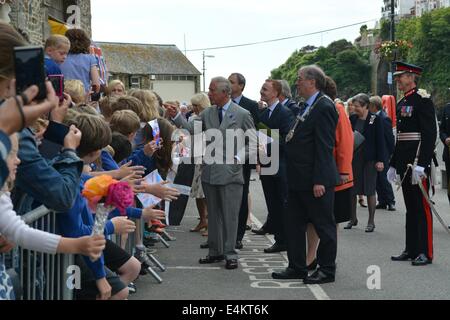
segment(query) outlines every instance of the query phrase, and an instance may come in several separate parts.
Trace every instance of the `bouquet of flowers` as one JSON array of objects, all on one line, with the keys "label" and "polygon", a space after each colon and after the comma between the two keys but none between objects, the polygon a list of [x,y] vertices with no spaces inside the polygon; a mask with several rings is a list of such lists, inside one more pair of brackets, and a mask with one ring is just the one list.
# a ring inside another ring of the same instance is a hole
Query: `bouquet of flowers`
[{"label": "bouquet of flowers", "polygon": [[88,200],[89,206],[96,214],[95,222],[93,230],[93,235],[99,235],[104,233],[104,228],[109,214],[115,207],[120,211],[121,215],[126,215],[126,208],[132,206],[134,199],[134,194],[130,185],[126,182],[120,182],[107,175],[102,175],[91,179],[86,182],[82,195]]}]

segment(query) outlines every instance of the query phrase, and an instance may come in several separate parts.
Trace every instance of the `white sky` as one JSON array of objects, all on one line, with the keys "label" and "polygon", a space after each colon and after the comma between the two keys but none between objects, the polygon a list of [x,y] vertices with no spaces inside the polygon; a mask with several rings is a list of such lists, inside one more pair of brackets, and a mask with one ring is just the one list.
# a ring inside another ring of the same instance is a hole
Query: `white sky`
[{"label": "white sky", "polygon": [[[379,0],[228,0],[221,1],[211,0],[92,0],[92,24],[94,41],[163,44],[174,44],[184,52],[184,37],[186,37],[186,46],[187,50],[253,42],[298,35],[380,18],[383,1]],[[307,45],[326,46],[333,41],[344,38],[352,42],[359,36],[360,25],[330,32],[278,42],[247,47],[206,51],[206,55],[214,55],[215,57],[206,59],[206,87],[213,76],[228,76],[233,72],[241,72],[247,79],[247,87],[244,94],[252,99],[259,100],[259,91],[265,79],[269,76],[271,71],[284,63],[295,50]],[[187,56],[201,73],[203,68],[202,56],[201,52],[187,52]],[[368,23],[369,29],[375,25],[375,21]]]}]

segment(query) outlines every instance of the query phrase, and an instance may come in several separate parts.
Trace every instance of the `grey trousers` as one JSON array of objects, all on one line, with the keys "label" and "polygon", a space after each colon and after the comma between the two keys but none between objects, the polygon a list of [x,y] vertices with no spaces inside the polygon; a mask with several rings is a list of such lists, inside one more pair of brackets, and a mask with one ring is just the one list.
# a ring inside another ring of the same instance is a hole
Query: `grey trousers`
[{"label": "grey trousers", "polygon": [[217,185],[213,185],[203,182],[203,190],[206,197],[208,212],[208,233],[209,255],[214,256],[224,255],[226,260],[234,259],[238,259],[237,253],[235,249],[236,242],[239,213],[242,197],[243,189],[243,185],[239,184],[232,184],[221,186]]}]

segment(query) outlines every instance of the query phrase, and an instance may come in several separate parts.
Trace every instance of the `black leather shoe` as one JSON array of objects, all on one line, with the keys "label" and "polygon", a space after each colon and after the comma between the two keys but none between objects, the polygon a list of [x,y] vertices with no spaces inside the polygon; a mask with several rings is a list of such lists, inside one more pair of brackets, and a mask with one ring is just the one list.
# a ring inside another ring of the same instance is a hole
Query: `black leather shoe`
[{"label": "black leather shoe", "polygon": [[413,260],[411,264],[414,266],[424,266],[432,263],[432,260],[428,259],[426,255],[424,254],[420,254],[417,258]]},{"label": "black leather shoe", "polygon": [[226,260],[226,264],[225,268],[228,270],[230,270],[237,269],[238,267],[238,263],[237,259],[229,259],[231,260]]},{"label": "black leather shoe", "polygon": [[243,250],[243,245],[242,241],[236,241],[235,249],[241,250],[242,248]]},{"label": "black leather shoe", "polygon": [[200,244],[200,248],[203,249],[208,249],[209,247],[209,246],[208,242],[203,242],[205,243]]},{"label": "black leather shoe", "polygon": [[408,252],[404,251],[398,256],[391,256],[391,260],[394,261],[407,261],[413,259],[413,258]]},{"label": "black leather shoe", "polygon": [[388,211],[396,211],[396,208],[394,204],[390,204],[389,206],[388,204]]},{"label": "black leather shoe", "polygon": [[383,209],[383,210],[387,209],[388,206],[384,204],[378,204],[377,206],[376,204],[376,209]]},{"label": "black leather shoe", "polygon": [[267,234],[266,230],[263,228],[259,228],[261,229],[253,229],[252,232],[257,235],[263,235]]},{"label": "black leather shoe", "polygon": [[314,271],[316,270],[318,265],[317,260],[318,259],[314,259],[314,260],[311,264],[307,266],[307,270],[310,271]]},{"label": "black leather shoe", "polygon": [[286,268],[285,270],[278,272],[273,272],[272,274],[272,278],[275,279],[283,280],[296,279],[304,279],[308,276],[307,272],[303,273],[298,272],[293,269],[289,268]]},{"label": "black leather shoe", "polygon": [[356,222],[351,221],[347,222],[349,223],[343,228],[349,230],[350,228],[351,230],[353,226],[357,226],[358,222],[358,220],[354,221]]},{"label": "black leather shoe", "polygon": [[287,249],[285,245],[280,245],[276,243],[271,246],[271,247],[264,249],[264,253],[268,253],[268,254],[272,253],[276,253],[286,251]]},{"label": "black leather shoe", "polygon": [[305,284],[321,284],[335,282],[335,277],[330,275],[328,275],[323,272],[319,269],[318,269],[310,276],[306,277],[303,281]]},{"label": "black leather shoe", "polygon": [[199,263],[202,264],[210,264],[223,261],[225,259],[223,255],[219,256],[207,256],[204,258],[199,259]]}]

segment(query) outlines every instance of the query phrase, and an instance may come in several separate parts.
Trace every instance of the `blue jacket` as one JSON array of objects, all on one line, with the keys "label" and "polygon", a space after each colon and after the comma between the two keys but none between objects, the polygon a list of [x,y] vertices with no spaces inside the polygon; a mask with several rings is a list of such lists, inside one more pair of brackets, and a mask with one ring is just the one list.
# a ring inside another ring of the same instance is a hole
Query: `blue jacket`
[{"label": "blue jacket", "polygon": [[141,148],[135,150],[130,157],[120,163],[122,165],[130,161],[132,161],[132,165],[135,166],[144,166],[145,168],[145,175],[146,175],[152,172],[156,169],[156,164],[153,158],[154,157],[149,157],[145,155],[143,148]]},{"label": "blue jacket", "polygon": [[117,164],[109,153],[103,150],[102,149],[101,155],[102,165],[102,169],[105,171],[111,171],[119,169],[119,168],[118,164]]},{"label": "blue jacket", "polygon": [[49,57],[45,57],[45,67],[46,75],[61,75],[63,74],[59,66],[58,65],[54,60]]},{"label": "blue jacket", "polygon": [[72,207],[75,199],[79,192],[80,177],[83,169],[83,161],[72,151],[65,151],[60,154],[50,162],[43,158],[39,152],[37,146],[34,136],[30,129],[24,129],[19,135],[19,149],[18,156],[21,160],[21,164],[19,165],[15,184],[16,190],[13,196],[14,205],[17,213],[22,215],[43,204],[50,209],[59,212],[68,212]]},{"label": "blue jacket", "polygon": [[4,132],[0,131],[0,184],[3,186],[9,175],[9,171],[6,162],[6,160],[11,149],[11,143],[9,138]]}]

